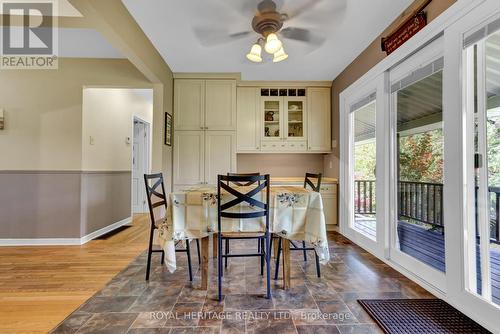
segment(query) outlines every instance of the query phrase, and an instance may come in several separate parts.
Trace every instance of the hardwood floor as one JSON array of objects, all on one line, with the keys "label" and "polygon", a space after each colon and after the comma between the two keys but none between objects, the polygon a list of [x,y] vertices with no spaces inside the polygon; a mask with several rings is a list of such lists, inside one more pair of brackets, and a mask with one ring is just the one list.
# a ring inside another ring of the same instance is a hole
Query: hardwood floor
[{"label": "hardwood floor", "polygon": [[82,246],[32,247],[0,247],[0,333],[46,333],[53,328],[79,306],[104,286],[113,277],[123,269],[142,252],[147,248],[149,221],[149,215],[139,215],[134,218],[132,226],[105,240],[93,240]]}]

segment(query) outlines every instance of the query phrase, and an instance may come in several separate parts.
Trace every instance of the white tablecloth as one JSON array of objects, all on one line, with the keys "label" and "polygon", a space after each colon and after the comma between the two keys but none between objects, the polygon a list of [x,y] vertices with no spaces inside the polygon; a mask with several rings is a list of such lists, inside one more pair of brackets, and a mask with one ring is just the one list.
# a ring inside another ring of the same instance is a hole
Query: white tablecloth
[{"label": "white tablecloth", "polygon": [[[271,187],[270,212],[270,231],[287,239],[300,241],[304,240],[314,246],[322,264],[326,264],[330,258],[328,246],[326,228],[321,194],[300,187],[286,186]],[[171,193],[168,198],[168,207],[165,220],[158,225],[157,242],[165,251],[165,262],[168,269],[172,272],[176,270],[175,242],[181,240],[202,238],[217,232],[217,187],[206,186],[204,187],[195,187],[181,191]],[[252,219],[231,219],[223,218],[222,223],[222,232],[263,232],[265,228],[265,217]],[[255,208],[243,202],[235,209],[241,212],[261,211],[261,208]],[[224,190],[221,195],[223,204],[235,198]],[[247,193],[253,187],[239,187],[238,192]],[[253,197],[259,200],[264,201],[265,191]]]}]

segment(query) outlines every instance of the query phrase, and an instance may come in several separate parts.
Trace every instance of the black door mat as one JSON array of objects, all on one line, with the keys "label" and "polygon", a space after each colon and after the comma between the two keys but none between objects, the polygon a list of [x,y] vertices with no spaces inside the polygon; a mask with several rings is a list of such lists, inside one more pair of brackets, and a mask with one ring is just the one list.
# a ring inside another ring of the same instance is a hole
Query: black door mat
[{"label": "black door mat", "polygon": [[385,333],[392,334],[453,333],[490,333],[490,332],[442,300],[438,299],[388,299],[384,300],[357,300],[382,329]]}]

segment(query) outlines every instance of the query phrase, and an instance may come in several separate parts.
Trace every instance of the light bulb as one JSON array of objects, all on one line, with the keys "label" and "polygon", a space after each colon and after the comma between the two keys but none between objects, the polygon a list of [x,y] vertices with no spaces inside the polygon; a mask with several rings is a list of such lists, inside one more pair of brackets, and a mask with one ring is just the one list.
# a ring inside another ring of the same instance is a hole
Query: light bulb
[{"label": "light bulb", "polygon": [[273,62],[279,62],[284,60],[288,58],[288,56],[285,52],[283,47],[281,47],[274,55]]},{"label": "light bulb", "polygon": [[265,49],[269,54],[273,54],[275,53],[282,48],[282,43],[278,38],[278,36],[274,33],[272,33],[268,35],[266,40]]},{"label": "light bulb", "polygon": [[249,53],[246,55],[247,59],[248,59],[253,62],[262,62],[262,58],[261,55],[262,49],[260,45],[256,43],[252,47],[250,53]]}]

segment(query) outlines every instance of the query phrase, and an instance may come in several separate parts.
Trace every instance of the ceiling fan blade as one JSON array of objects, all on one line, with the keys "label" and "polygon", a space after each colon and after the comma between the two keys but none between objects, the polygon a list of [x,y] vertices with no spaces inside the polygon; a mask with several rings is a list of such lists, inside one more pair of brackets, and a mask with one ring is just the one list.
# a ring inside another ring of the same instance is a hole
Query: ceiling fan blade
[{"label": "ceiling fan blade", "polygon": [[271,1],[275,3],[277,9],[279,10],[283,5],[284,0],[220,0],[226,6],[228,6],[245,17],[250,18],[258,13],[258,8],[261,3],[265,1]]},{"label": "ceiling fan blade", "polygon": [[284,10],[285,12],[283,16],[284,20],[290,20],[297,17],[302,14],[310,10],[323,0],[305,0],[301,1],[302,5],[301,5],[297,8],[291,8],[289,9],[285,6]]},{"label": "ceiling fan blade", "polygon": [[210,47],[230,43],[234,41],[245,37],[251,34],[251,31],[243,31],[235,33],[229,33],[226,29],[222,28],[194,27],[193,30],[196,37],[200,42],[201,46]]},{"label": "ceiling fan blade", "polygon": [[283,28],[279,33],[282,37],[293,40],[295,40],[319,46],[325,42],[325,38],[318,33],[312,31],[307,29],[291,27]]}]

